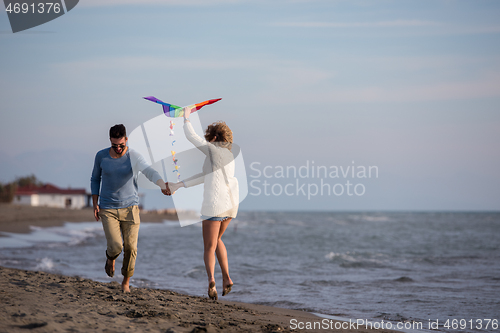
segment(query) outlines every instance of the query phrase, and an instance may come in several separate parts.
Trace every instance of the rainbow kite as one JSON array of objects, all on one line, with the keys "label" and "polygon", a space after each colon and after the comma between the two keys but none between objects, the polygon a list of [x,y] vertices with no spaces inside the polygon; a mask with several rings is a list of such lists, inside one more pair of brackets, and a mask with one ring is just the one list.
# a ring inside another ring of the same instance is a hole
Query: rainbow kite
[{"label": "rainbow kite", "polygon": [[[196,112],[206,105],[212,104],[222,99],[221,98],[208,100],[203,102],[183,107],[178,106],[166,103],[152,96],[143,97],[143,98],[156,103],[161,104],[165,115],[172,118],[184,116],[184,113],[187,108],[190,108],[192,113]],[[178,161],[175,155],[175,151],[171,151],[174,168],[173,172],[177,173],[177,180],[180,181],[180,175]],[[171,120],[169,125],[170,131],[170,136],[174,136],[174,127],[175,123]],[[172,146],[173,147],[176,140],[172,140]]]},{"label": "rainbow kite", "polygon": [[212,104],[222,99],[221,98],[208,100],[200,103],[194,104],[188,106],[182,107],[166,103],[152,96],[143,97],[143,98],[156,103],[161,104],[165,115],[168,117],[180,117],[184,116],[184,110],[187,108],[192,108],[191,112],[193,113],[199,110],[203,107],[207,105]]}]

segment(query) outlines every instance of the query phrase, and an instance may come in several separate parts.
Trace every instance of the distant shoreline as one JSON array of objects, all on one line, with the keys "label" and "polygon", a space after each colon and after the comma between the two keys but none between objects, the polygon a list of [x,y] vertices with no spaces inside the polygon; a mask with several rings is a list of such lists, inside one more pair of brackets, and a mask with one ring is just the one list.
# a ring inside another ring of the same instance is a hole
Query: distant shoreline
[{"label": "distant shoreline", "polygon": [[[44,207],[38,207],[23,205],[17,205],[0,203],[0,232],[27,233],[31,232],[30,226],[46,227],[61,226],[66,222],[88,222],[95,221],[92,208],[75,209],[71,209]],[[141,212],[141,222],[161,222],[165,220],[171,220],[176,221],[178,220],[176,212],[173,210],[153,211],[147,211]]]}]

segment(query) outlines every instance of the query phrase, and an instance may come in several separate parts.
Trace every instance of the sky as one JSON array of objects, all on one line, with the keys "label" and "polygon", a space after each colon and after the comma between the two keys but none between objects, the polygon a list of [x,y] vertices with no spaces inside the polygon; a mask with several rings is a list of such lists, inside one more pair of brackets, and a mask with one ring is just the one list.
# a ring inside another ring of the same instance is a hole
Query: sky
[{"label": "sky", "polygon": [[[471,1],[329,0],[261,1],[217,0],[151,1],[83,0],[73,9],[58,19],[13,35],[6,12],[0,13],[0,181],[5,182],[33,173],[41,180],[63,187],[90,189],[90,176],[96,151],[109,147],[108,129],[121,122],[130,131],[162,113],[160,107],[141,98],[152,95],[167,102],[183,106],[214,98],[223,100],[198,112],[202,127],[222,119],[229,125],[241,150],[247,178],[248,194],[239,207],[243,210],[379,211],[424,210],[490,211],[500,209],[500,2],[492,0]],[[145,208],[167,209],[174,206],[172,198],[163,197],[159,191],[145,190]]]}]

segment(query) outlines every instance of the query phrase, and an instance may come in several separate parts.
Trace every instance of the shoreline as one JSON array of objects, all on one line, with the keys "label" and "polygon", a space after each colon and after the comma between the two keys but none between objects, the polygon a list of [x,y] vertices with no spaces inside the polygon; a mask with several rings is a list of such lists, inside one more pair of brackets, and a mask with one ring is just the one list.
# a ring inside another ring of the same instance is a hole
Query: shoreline
[{"label": "shoreline", "polygon": [[[66,222],[94,222],[93,208],[74,209],[70,209],[46,207],[38,207],[0,203],[0,232],[21,233],[29,233],[33,230],[29,226],[46,227],[51,227],[62,226]],[[177,213],[173,210],[153,211],[140,211],[141,222],[162,222],[165,220],[178,221]]]},{"label": "shoreline", "polygon": [[[223,300],[213,301],[203,297],[184,295],[167,290],[147,288],[131,288],[131,293],[122,293],[118,282],[102,283],[80,277],[0,267],[0,310],[4,315],[0,317],[0,330],[11,332],[24,332],[28,329],[34,329],[38,332],[58,332],[67,331],[82,332],[91,331],[105,332],[205,332],[297,332],[302,330],[290,329],[291,320],[304,323],[320,322],[324,319],[308,312]],[[388,330],[350,329],[333,329],[339,332],[381,333],[396,332]],[[317,329],[308,329],[307,332],[324,332],[333,330]]]}]

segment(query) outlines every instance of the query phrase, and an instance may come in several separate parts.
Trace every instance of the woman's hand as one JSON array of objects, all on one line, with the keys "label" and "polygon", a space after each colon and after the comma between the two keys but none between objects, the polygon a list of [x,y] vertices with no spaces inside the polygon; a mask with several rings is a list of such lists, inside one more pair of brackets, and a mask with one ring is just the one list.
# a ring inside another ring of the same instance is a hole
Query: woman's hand
[{"label": "woman's hand", "polygon": [[172,195],[173,194],[180,188],[185,186],[184,185],[182,182],[175,183],[169,182],[168,182],[167,185]]},{"label": "woman's hand", "polygon": [[184,118],[187,119],[188,119],[191,113],[191,107],[186,107],[184,110]]}]

